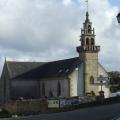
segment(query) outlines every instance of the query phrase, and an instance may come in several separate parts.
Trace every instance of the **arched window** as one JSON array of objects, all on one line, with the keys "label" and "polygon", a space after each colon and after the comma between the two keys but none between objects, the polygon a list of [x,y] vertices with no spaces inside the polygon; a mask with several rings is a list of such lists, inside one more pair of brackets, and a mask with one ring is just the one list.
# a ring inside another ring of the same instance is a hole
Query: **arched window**
[{"label": "arched window", "polygon": [[91,38],[91,45],[94,45],[94,38]]},{"label": "arched window", "polygon": [[45,83],[42,83],[42,96],[45,96]]},{"label": "arched window", "polygon": [[94,77],[92,75],[90,78],[90,84],[94,84]]},{"label": "arched window", "polygon": [[88,33],[91,33],[91,27],[92,26],[88,25]]},{"label": "arched window", "polygon": [[53,93],[50,89],[49,94],[50,99],[52,96],[53,98]]},{"label": "arched window", "polygon": [[89,45],[89,38],[86,38],[86,45]]},{"label": "arched window", "polygon": [[61,96],[61,86],[60,82],[58,82],[57,89],[57,95],[58,97]]}]

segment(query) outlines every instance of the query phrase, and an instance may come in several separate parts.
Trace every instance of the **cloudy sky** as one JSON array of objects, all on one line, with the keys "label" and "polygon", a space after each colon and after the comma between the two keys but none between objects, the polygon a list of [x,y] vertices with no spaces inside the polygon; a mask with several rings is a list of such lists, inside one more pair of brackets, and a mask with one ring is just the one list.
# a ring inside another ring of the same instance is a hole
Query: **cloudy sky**
[{"label": "cloudy sky", "polygon": [[[80,29],[85,18],[86,6],[85,0],[0,0],[0,62],[0,70],[1,72],[4,61],[6,55],[7,60],[22,61],[48,61],[68,58],[78,56],[76,50],[76,46],[80,45],[79,38],[80,40]],[[89,8],[90,18],[93,23],[93,27],[95,27],[96,39],[96,44],[101,46],[101,50],[99,56],[100,61],[103,66],[109,71],[114,70],[120,70],[120,26],[116,20],[116,16],[120,8],[120,0],[89,0]]]}]

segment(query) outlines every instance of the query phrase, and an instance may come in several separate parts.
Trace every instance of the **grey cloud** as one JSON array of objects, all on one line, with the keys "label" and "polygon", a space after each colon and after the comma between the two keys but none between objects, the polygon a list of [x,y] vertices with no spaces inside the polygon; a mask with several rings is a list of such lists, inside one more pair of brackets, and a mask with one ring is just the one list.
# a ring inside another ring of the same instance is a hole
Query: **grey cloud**
[{"label": "grey cloud", "polygon": [[[61,59],[69,57],[78,56],[75,50],[78,45],[80,44],[79,40],[80,36],[80,29],[84,20],[85,16],[85,3],[78,0],[71,0],[71,4],[63,4],[63,0],[1,0],[0,6],[0,51],[1,61],[4,61],[4,56],[8,56],[9,61],[10,60],[46,60],[44,61]],[[116,36],[116,32],[117,30],[115,24],[111,25],[113,21],[108,19],[113,19],[113,14],[115,14],[117,10],[111,6],[108,0],[105,1],[103,0],[102,1],[90,0],[90,16],[91,20],[94,24],[93,25],[96,29],[96,43],[97,43],[103,46],[100,54],[102,63],[105,64],[107,69],[113,69],[112,65],[115,66],[113,62],[109,61],[113,57],[108,56],[108,52],[102,53],[105,51],[109,51],[109,45],[111,48],[111,43],[113,43],[113,40]],[[106,60],[108,60],[108,64],[112,64],[110,67],[106,65]],[[101,9],[101,5],[103,5],[105,9]],[[110,16],[108,13],[110,10]],[[104,21],[105,25],[102,25]],[[118,45],[120,42],[117,41]],[[120,51],[118,50],[117,55]],[[114,29],[111,31],[112,27]],[[116,37],[119,38],[119,35]],[[105,55],[105,57],[102,56]]]}]

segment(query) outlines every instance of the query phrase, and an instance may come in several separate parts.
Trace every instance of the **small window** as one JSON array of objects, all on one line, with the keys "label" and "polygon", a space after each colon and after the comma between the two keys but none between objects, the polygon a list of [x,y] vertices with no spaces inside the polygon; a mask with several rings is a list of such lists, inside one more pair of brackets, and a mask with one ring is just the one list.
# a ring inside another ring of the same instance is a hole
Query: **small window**
[{"label": "small window", "polygon": [[57,95],[58,97],[61,96],[61,86],[60,82],[58,82],[57,87]]},{"label": "small window", "polygon": [[42,83],[42,96],[45,96],[45,83]]},{"label": "small window", "polygon": [[86,45],[89,45],[89,38],[86,38]]},{"label": "small window", "polygon": [[92,34],[91,33],[91,26],[89,24],[88,29],[88,33]]},{"label": "small window", "polygon": [[69,72],[69,68],[68,70],[67,68],[65,72]]},{"label": "small window", "polygon": [[91,45],[94,45],[94,38],[91,38]]},{"label": "small window", "polygon": [[62,69],[60,69],[59,72],[60,74],[62,71]]},{"label": "small window", "polygon": [[92,75],[90,78],[90,84],[94,84],[94,77]]},{"label": "small window", "polygon": [[50,89],[49,94],[50,99],[52,96],[53,98],[53,93]]},{"label": "small window", "polygon": [[77,66],[75,69],[77,72],[79,70]]}]

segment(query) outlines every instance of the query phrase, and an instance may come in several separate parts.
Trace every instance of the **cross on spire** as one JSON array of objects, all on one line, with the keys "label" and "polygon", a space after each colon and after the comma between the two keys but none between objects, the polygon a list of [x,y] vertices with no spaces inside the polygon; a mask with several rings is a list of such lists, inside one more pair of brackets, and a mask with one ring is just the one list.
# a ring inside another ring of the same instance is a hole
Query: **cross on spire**
[{"label": "cross on spire", "polygon": [[84,1],[86,2],[87,13],[88,11],[88,6],[89,8],[88,0]]},{"label": "cross on spire", "polygon": [[89,15],[88,8],[89,10],[88,6],[89,8],[88,0],[85,0],[86,4],[86,10],[87,8],[86,15],[86,22],[90,21],[89,20]]}]

